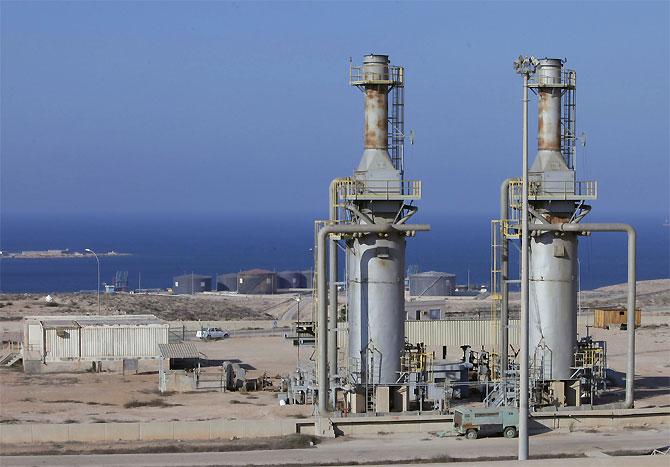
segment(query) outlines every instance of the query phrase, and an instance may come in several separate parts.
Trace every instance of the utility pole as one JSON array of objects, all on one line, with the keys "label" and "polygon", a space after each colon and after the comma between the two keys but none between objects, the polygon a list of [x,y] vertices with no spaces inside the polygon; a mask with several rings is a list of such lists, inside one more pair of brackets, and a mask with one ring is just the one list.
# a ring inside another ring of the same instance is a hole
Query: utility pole
[{"label": "utility pole", "polygon": [[528,87],[530,74],[533,73],[538,62],[534,57],[519,57],[514,63],[514,70],[523,76],[523,95],[522,102],[523,106],[522,153],[522,202],[521,225],[521,301],[520,324],[521,328],[520,337],[520,375],[519,427],[518,460],[527,460],[529,452],[528,422],[529,406],[529,296],[529,276],[528,211]]},{"label": "utility pole", "polygon": [[85,251],[86,252],[92,253],[95,257],[97,264],[97,301],[98,315],[100,315],[100,263],[99,259],[97,255],[92,249],[86,248]]},{"label": "utility pole", "polygon": [[296,329],[297,339],[297,362],[296,369],[300,369],[300,354],[301,338],[299,333],[300,325],[300,305],[301,297],[299,294],[296,298],[295,296],[294,299],[297,303]]}]

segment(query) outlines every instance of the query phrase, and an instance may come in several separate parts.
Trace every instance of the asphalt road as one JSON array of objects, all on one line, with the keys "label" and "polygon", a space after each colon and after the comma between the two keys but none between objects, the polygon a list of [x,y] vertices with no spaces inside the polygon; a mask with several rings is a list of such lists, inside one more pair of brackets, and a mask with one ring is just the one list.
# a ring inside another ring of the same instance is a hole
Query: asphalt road
[{"label": "asphalt road", "polygon": [[[392,463],[408,463],[419,460],[440,463],[451,460],[476,461],[487,464],[496,459],[515,459],[517,452],[517,440],[510,440],[498,437],[475,440],[467,440],[460,438],[438,438],[423,434],[407,433],[407,434],[364,439],[351,439],[343,438],[327,441],[313,448],[257,451],[184,453],[33,456],[12,456],[0,457],[0,466],[82,466],[86,465],[107,466],[202,466],[225,465],[315,465],[336,463],[342,465],[364,462],[377,463],[381,465]],[[556,466],[565,464],[610,466],[619,465],[661,465],[667,467],[670,463],[670,459],[664,456],[646,456],[637,458],[607,457],[606,453],[627,452],[632,455],[642,450],[650,450],[670,444],[670,431],[648,430],[640,431],[625,430],[612,432],[587,433],[583,432],[563,433],[549,433],[533,436],[530,442],[531,456],[563,456],[586,455],[587,459],[570,459],[560,458],[552,462],[545,459],[532,463],[538,465]],[[514,465],[506,462],[499,465]]]}]

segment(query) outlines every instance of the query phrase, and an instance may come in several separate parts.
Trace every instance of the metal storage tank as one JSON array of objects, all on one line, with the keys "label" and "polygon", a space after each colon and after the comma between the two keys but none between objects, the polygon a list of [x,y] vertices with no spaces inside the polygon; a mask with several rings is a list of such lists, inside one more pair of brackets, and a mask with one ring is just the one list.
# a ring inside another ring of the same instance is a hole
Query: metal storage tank
[{"label": "metal storage tank", "polygon": [[278,273],[277,274],[277,288],[281,289],[300,288],[306,288],[306,278],[303,272],[299,271],[283,271]]},{"label": "metal storage tank", "polygon": [[212,277],[198,274],[184,274],[173,278],[173,294],[189,294],[208,291],[212,291]]},{"label": "metal storage tank", "polygon": [[237,291],[238,277],[238,273],[224,273],[226,274],[221,274],[217,276],[217,291],[228,291],[235,292]]},{"label": "metal storage tank", "polygon": [[254,269],[238,273],[237,290],[239,294],[272,294],[276,293],[277,287],[277,277],[276,273],[268,270],[260,269]]},{"label": "metal storage tank", "polygon": [[305,277],[305,288],[309,289],[313,289],[314,287],[313,278],[314,280],[314,271],[312,270],[304,270],[306,271],[302,271],[302,272]]},{"label": "metal storage tank", "polygon": [[454,294],[456,278],[454,274],[444,272],[430,271],[420,273],[412,274],[409,279],[410,296],[446,296]]}]

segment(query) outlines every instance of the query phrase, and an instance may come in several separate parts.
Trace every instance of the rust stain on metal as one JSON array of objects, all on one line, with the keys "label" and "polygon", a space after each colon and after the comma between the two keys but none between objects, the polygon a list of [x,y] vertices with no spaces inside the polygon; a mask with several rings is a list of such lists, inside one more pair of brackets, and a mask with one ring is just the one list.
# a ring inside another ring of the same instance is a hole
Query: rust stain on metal
[{"label": "rust stain on metal", "polygon": [[[555,97],[553,89],[543,89],[539,91],[538,106],[538,150],[560,150],[560,115],[556,115],[552,120],[550,113],[553,111],[552,104]],[[560,113],[560,103],[558,109]]]},{"label": "rust stain on metal", "polygon": [[365,95],[365,114],[364,137],[364,144],[366,149],[378,149],[387,147],[387,99],[385,86],[378,85],[367,87]]},{"label": "rust stain on metal", "polygon": [[561,224],[566,223],[570,221],[570,218],[568,217],[553,216],[549,215],[551,216],[545,216],[550,223],[553,224]]}]

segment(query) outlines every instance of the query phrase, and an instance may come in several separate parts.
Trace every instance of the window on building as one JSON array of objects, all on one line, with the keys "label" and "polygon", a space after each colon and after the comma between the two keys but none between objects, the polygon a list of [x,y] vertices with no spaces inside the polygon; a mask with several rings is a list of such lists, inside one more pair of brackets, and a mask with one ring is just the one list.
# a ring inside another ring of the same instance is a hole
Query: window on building
[{"label": "window on building", "polygon": [[415,313],[415,319],[417,320],[421,320],[421,310],[416,310]]},{"label": "window on building", "polygon": [[430,309],[429,312],[429,319],[432,320],[439,320],[441,317],[441,310],[439,309]]}]

